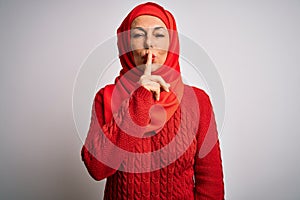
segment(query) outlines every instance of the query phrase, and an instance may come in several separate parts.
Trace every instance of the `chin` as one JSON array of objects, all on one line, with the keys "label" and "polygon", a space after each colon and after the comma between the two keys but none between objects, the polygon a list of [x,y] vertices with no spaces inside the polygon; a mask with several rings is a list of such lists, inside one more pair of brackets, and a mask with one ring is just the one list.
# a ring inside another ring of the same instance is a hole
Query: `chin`
[{"label": "chin", "polygon": [[155,71],[159,69],[162,65],[160,64],[153,63],[152,66],[152,71]]}]

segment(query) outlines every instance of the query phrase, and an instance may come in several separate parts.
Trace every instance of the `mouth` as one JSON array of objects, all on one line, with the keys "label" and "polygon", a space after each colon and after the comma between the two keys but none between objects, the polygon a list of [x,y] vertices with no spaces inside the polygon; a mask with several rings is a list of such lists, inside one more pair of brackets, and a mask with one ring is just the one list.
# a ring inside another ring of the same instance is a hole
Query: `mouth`
[{"label": "mouth", "polygon": [[[144,64],[146,64],[148,57],[148,53],[147,53],[143,56],[142,57],[142,58],[144,62]],[[155,59],[156,57],[153,53],[152,56],[152,63]]]}]

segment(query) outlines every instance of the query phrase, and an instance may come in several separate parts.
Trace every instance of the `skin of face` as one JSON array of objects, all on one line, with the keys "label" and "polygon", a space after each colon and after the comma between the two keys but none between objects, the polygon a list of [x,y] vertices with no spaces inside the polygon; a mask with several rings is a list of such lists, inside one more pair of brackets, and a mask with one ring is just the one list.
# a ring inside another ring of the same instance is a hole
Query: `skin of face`
[{"label": "skin of face", "polygon": [[150,50],[153,54],[152,58],[152,62],[151,71],[155,71],[163,65],[167,57],[169,45],[169,34],[165,24],[158,18],[154,16],[146,15],[141,15],[134,19],[131,25],[130,35],[131,37],[130,42],[136,66],[144,70],[147,60],[147,56]]}]

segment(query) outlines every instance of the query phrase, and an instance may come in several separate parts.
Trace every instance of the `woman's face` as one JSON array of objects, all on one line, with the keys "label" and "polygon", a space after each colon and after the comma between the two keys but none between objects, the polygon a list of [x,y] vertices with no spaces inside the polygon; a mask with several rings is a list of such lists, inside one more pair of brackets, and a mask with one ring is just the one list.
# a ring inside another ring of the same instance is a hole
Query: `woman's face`
[{"label": "woman's face", "polygon": [[131,25],[131,47],[133,51],[134,60],[137,67],[144,68],[147,60],[147,55],[150,50],[153,54],[152,59],[152,67],[151,71],[155,71],[162,65],[163,65],[167,57],[169,45],[169,36],[168,31],[165,24],[158,18],[153,16],[147,15],[141,15],[134,19]]}]

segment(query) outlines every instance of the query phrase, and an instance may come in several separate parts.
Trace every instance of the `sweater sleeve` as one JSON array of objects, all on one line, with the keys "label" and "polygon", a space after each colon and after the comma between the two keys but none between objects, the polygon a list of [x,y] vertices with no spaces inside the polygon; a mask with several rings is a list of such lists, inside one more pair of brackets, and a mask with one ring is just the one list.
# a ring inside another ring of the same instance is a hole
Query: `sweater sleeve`
[{"label": "sweater sleeve", "polygon": [[195,199],[200,200],[224,200],[224,190],[223,175],[221,155],[219,142],[217,128],[215,120],[214,112],[210,100],[209,96],[202,90],[198,89],[196,92],[198,99],[200,110],[200,122],[198,131],[197,136],[197,148],[194,167],[195,188],[194,189]]},{"label": "sweater sleeve", "polygon": [[[91,119],[88,133],[81,151],[81,157],[89,173],[95,180],[99,181],[114,174],[118,169],[124,159],[124,155],[118,151],[118,147],[126,151],[133,151],[135,145],[140,136],[136,137],[129,135],[125,132],[117,124],[121,124],[124,129],[134,131],[134,134],[142,134],[136,130],[129,127],[133,127],[133,123],[141,125],[146,125],[149,121],[149,114],[148,112],[154,101],[152,97],[152,93],[144,88],[141,87],[134,91],[130,98],[125,100],[124,101],[117,114],[109,123],[106,123],[104,117],[104,106],[103,101],[104,89],[102,88],[96,95],[93,102]],[[134,115],[136,111],[140,115]],[[132,120],[128,120],[130,116]],[[115,122],[119,120],[119,123]],[[109,163],[109,166],[106,164]]]}]

